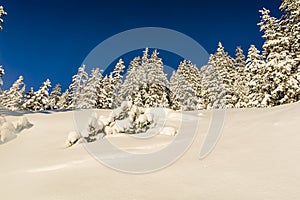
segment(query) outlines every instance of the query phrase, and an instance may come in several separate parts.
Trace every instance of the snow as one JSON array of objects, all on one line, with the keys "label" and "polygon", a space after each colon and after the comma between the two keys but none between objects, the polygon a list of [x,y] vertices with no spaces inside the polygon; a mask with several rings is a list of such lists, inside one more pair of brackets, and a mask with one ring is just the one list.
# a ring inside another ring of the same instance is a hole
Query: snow
[{"label": "snow", "polygon": [[11,122],[4,122],[0,128],[1,128],[0,131],[0,141],[3,143],[16,137],[15,132],[15,128]]},{"label": "snow", "polygon": [[161,131],[160,130],[160,134],[171,136],[175,136],[176,135],[176,131],[175,128],[171,127],[163,127]]},{"label": "snow", "polygon": [[16,133],[17,134],[20,133],[22,130],[31,128],[34,125],[30,123],[27,118],[23,116],[17,118],[19,119],[16,121],[10,122],[12,121],[7,121],[5,117],[4,116],[0,116],[0,144],[3,143],[7,142],[17,137]]},{"label": "snow", "polygon": [[[170,166],[154,173],[135,175],[117,172],[99,163],[88,153],[83,145],[75,145],[70,148],[64,148],[65,142],[70,131],[74,130],[73,118],[74,112],[54,112],[49,114],[37,113],[24,115],[34,126],[25,130],[14,139],[0,145],[0,175],[1,199],[15,200],[20,199],[42,199],[46,200],[55,199],[73,200],[90,199],[173,199],[243,199],[247,200],[260,199],[280,200],[285,199],[297,199],[300,195],[299,187],[300,183],[300,145],[299,122],[300,102],[273,108],[249,109],[229,109],[226,113],[226,118],[221,138],[212,153],[203,160],[199,160],[199,153],[211,121],[212,111],[202,111],[203,115],[199,117],[197,112],[183,112],[184,120],[188,117],[189,121],[181,122],[180,112],[168,110],[165,126],[174,128],[187,133],[191,128],[191,122],[199,120],[197,134],[193,143],[190,148],[180,159]],[[174,136],[159,135],[147,140],[135,140],[130,135],[119,134],[108,138],[112,143],[127,151],[135,153],[145,153],[155,151],[164,148],[173,141]],[[15,122],[19,120],[19,116],[6,116],[6,121]],[[109,117],[109,111],[100,110],[96,113],[105,117]],[[107,156],[116,157],[115,152],[106,152]],[[185,135],[178,143],[184,142]]]}]

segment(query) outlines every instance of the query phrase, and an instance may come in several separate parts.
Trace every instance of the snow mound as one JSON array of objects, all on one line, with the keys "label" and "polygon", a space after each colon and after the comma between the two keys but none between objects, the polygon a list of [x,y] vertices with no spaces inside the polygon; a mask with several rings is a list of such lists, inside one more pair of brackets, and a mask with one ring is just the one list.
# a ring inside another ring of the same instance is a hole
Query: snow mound
[{"label": "snow mound", "polygon": [[163,127],[161,131],[160,130],[160,134],[165,135],[171,136],[175,136],[177,132],[175,129],[176,128],[170,127]]},{"label": "snow mound", "polygon": [[21,132],[22,130],[27,129],[33,126],[28,120],[26,117],[21,117],[15,122],[10,122],[6,120],[4,116],[1,116],[0,119],[0,139],[1,143],[4,143],[8,141],[17,137],[16,134]]},{"label": "snow mound", "polygon": [[20,132],[25,129],[30,128],[34,125],[30,123],[26,117],[21,117],[16,123],[15,128],[16,126],[15,130],[16,128],[16,132]]},{"label": "snow mound", "polygon": [[10,122],[4,122],[1,127],[0,130],[0,141],[3,143],[12,139],[16,137],[16,134],[14,125]]}]

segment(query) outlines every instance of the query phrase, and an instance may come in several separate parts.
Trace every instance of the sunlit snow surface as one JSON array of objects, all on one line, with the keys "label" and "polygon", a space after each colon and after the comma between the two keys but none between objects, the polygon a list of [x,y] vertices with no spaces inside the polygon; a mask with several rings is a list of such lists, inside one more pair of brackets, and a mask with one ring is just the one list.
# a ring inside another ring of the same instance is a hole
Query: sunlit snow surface
[{"label": "sunlit snow surface", "polygon": [[[199,159],[200,150],[211,122],[211,111],[195,112],[184,112],[188,121],[182,121],[177,112],[168,110],[166,126],[177,128],[182,125],[188,133],[190,127],[185,125],[191,120],[199,120],[198,129],[195,140],[189,150],[178,160],[172,165],[157,172],[139,175],[134,175],[118,172],[102,165],[91,156],[81,144],[77,144],[69,148],[64,147],[69,131],[74,131],[73,111],[63,112],[24,114],[33,125],[30,129],[25,129],[13,139],[0,145],[0,183],[1,199],[50,199],[78,200],[85,199],[213,199],[247,199],[251,200],[256,199],[298,199],[300,195],[300,144],[300,104],[296,103],[279,107],[264,109],[231,109],[226,112],[226,117],[221,138],[210,155],[203,160]],[[158,135],[148,140],[135,140],[130,136],[122,134],[109,136],[109,140],[120,148],[133,153],[146,153],[156,151],[169,145],[176,136]],[[10,122],[18,121],[20,116],[6,114],[5,119]],[[109,116],[109,110],[99,110],[98,113],[104,116]],[[114,157],[113,153],[106,155]]]}]

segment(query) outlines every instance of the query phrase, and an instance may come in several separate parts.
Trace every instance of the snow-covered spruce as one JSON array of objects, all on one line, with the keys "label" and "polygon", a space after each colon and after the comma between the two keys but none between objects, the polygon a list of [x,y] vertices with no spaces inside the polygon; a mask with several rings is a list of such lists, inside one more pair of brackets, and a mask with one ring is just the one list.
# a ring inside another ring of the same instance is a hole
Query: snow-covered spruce
[{"label": "snow-covered spruce", "polygon": [[1,18],[3,14],[4,15],[8,14],[4,11],[3,6],[0,5],[0,30],[1,32],[2,28],[1,24],[3,23],[3,19]]}]

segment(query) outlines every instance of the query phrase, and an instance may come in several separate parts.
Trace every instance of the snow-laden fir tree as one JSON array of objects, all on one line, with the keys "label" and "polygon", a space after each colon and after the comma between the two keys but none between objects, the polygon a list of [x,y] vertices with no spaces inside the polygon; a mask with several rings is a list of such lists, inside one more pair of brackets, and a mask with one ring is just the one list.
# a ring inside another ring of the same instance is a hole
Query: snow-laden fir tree
[{"label": "snow-laden fir tree", "polygon": [[67,88],[66,90],[60,97],[57,103],[57,105],[58,109],[63,110],[63,109],[67,109],[68,107],[68,100],[69,92]]},{"label": "snow-laden fir tree", "polygon": [[[284,13],[280,21],[280,31],[283,32],[284,38],[288,40],[288,48],[289,58],[292,59],[291,66],[291,71],[292,75],[290,76],[288,81],[290,85],[294,85],[292,87],[288,92],[288,96],[294,99],[291,102],[300,100],[300,0],[283,0],[281,5],[280,10],[284,12]],[[293,88],[296,91],[292,91]]]},{"label": "snow-laden fir tree", "polygon": [[280,7],[280,10],[284,12],[284,14],[281,19],[280,22],[280,30],[283,31],[284,36],[288,39],[288,42],[289,54],[294,61],[293,66],[293,68],[299,66],[300,62],[300,9],[300,0],[282,0],[282,3]]},{"label": "snow-laden fir tree", "polygon": [[221,74],[226,73],[222,71],[225,69],[220,69],[218,70],[216,66],[212,64],[211,60],[213,59],[213,55],[211,55],[209,59],[209,60],[208,64],[202,67],[201,66],[200,72],[202,79],[203,88],[202,90],[201,97],[203,100],[204,109],[218,109],[222,108],[222,109],[226,108],[226,92]]},{"label": "snow-laden fir tree", "polygon": [[115,108],[121,105],[121,104],[123,100],[120,93],[122,83],[123,75],[123,74],[125,67],[124,63],[122,59],[119,59],[119,60],[114,69],[110,74],[109,77],[112,87],[111,86],[112,91],[107,92],[112,94],[111,100],[112,98],[112,107]]},{"label": "snow-laden fir tree", "polygon": [[8,14],[4,11],[3,6],[0,5],[0,32],[2,30],[2,26],[1,26],[3,22],[3,19],[1,18],[3,14],[4,15]]},{"label": "snow-laden fir tree", "polygon": [[136,57],[130,62],[129,66],[124,83],[122,84],[121,89],[120,95],[123,100],[128,100],[136,103],[137,106],[143,106],[144,102],[144,96],[143,96],[146,92],[146,74],[144,70],[141,66],[141,61],[140,57]]},{"label": "snow-laden fir tree", "polygon": [[49,109],[49,90],[51,86],[51,83],[49,79],[47,79],[42,85],[38,91],[36,91],[33,97],[34,98],[32,102],[33,102],[33,110],[36,111]]},{"label": "snow-laden fir tree", "polygon": [[86,71],[85,70],[85,65],[82,65],[82,66],[78,68],[78,73],[72,77],[72,82],[69,87],[69,91],[68,104],[69,102],[68,108],[73,109],[77,108],[78,104],[79,106],[80,104],[83,99],[84,90],[88,80],[88,75]]},{"label": "snow-laden fir tree", "polygon": [[247,107],[248,99],[248,92],[249,94],[248,87],[248,82],[246,78],[247,77],[246,70],[245,71],[246,65],[245,56],[241,47],[237,47],[236,50],[236,57],[234,63],[234,64],[236,71],[236,78],[234,82],[234,89],[235,95],[238,99],[237,98],[237,102],[235,105],[236,108],[243,108]]},{"label": "snow-laden fir tree", "polygon": [[103,109],[108,109],[112,108],[113,104],[113,95],[114,87],[112,81],[112,79],[108,76],[107,75],[103,78],[102,83],[102,92],[100,98],[100,99],[102,106]]},{"label": "snow-laden fir tree", "polygon": [[87,109],[96,108],[97,104],[98,97],[98,93],[101,87],[102,75],[99,69],[100,68],[96,68],[91,71],[91,74],[84,89],[81,102],[78,106],[78,108]]},{"label": "snow-laden fir tree", "polygon": [[58,101],[60,100],[61,92],[61,86],[60,84],[56,84],[54,88],[50,94],[49,99],[49,109],[54,110],[58,109],[59,108],[58,105]]},{"label": "snow-laden fir tree", "polygon": [[171,108],[175,110],[196,110],[198,105],[198,101],[196,96],[196,92],[186,78],[182,74],[177,71],[178,72],[173,72],[173,73],[170,79],[170,92]]},{"label": "snow-laden fir tree", "polygon": [[23,102],[23,94],[25,90],[25,85],[23,81],[23,77],[21,75],[13,84],[10,89],[3,92],[1,96],[2,101],[2,105],[5,109],[12,110],[12,111],[21,110],[21,106]]},{"label": "snow-laden fir tree", "polygon": [[143,53],[142,60],[138,57],[134,58],[130,63],[126,78],[123,85],[122,85],[120,94],[124,100],[130,100],[138,106],[155,107],[168,107],[169,103],[168,85],[169,85],[166,74],[163,71],[163,65],[162,61],[158,56],[157,50],[154,50],[149,59],[149,51],[147,47]]},{"label": "snow-laden fir tree", "polygon": [[217,50],[215,54],[211,55],[209,61],[206,73],[217,73],[215,74],[205,74],[206,79],[206,87],[209,91],[208,95],[211,102],[209,103],[208,108],[214,108],[223,107],[223,101],[226,100],[226,108],[233,108],[237,102],[238,99],[234,90],[234,82],[236,78],[236,71],[234,67],[234,59],[229,56],[227,52],[224,51],[223,45],[219,42]]},{"label": "snow-laden fir tree", "polygon": [[195,97],[197,100],[197,106],[194,108],[197,109],[202,109],[205,107],[202,96],[203,89],[202,78],[200,74],[199,70],[196,65],[192,64],[191,61],[187,60],[183,60],[185,61],[180,62],[177,72],[182,75],[185,79],[191,86],[192,87],[194,92],[195,92]]},{"label": "snow-laden fir tree", "polygon": [[[167,107],[169,106],[169,102],[167,92],[169,89],[169,83],[166,75],[163,70],[163,64],[162,59],[158,57],[159,54],[157,50],[154,50],[151,55],[150,59],[147,61],[142,62],[142,67],[146,73],[147,91],[148,91],[145,100],[145,106],[148,107]],[[147,50],[147,48],[145,52],[146,54]]]},{"label": "snow-laden fir tree", "polygon": [[265,69],[265,64],[264,60],[263,60],[259,50],[253,45],[252,44],[248,50],[248,52],[246,62],[246,70],[247,74],[246,79],[248,86],[248,92],[247,101],[248,99],[247,107],[262,107],[266,106],[262,104],[263,100],[266,96],[266,92],[263,88],[263,87],[265,83],[264,79]]},{"label": "snow-laden fir tree", "polygon": [[0,64],[0,95],[2,93],[2,89],[1,88],[3,85],[3,80],[2,79],[5,73],[5,72],[2,66]]},{"label": "snow-laden fir tree", "polygon": [[22,109],[25,110],[33,110],[35,98],[35,93],[33,87],[31,87],[30,90],[27,91],[24,96],[23,100]]},{"label": "snow-laden fir tree", "polygon": [[280,20],[270,16],[270,10],[264,9],[260,11],[262,15],[261,17],[261,21],[259,24],[264,34],[263,36],[266,40],[263,46],[264,51],[263,55],[265,56],[266,62],[266,72],[264,77],[266,81],[264,86],[264,90],[267,91],[262,104],[266,106],[274,106],[297,101],[298,94],[297,91],[299,84],[297,79],[294,74],[297,72],[297,67],[295,67],[295,61],[292,57],[290,48],[289,35],[285,34],[288,32],[287,28],[281,25]]}]

